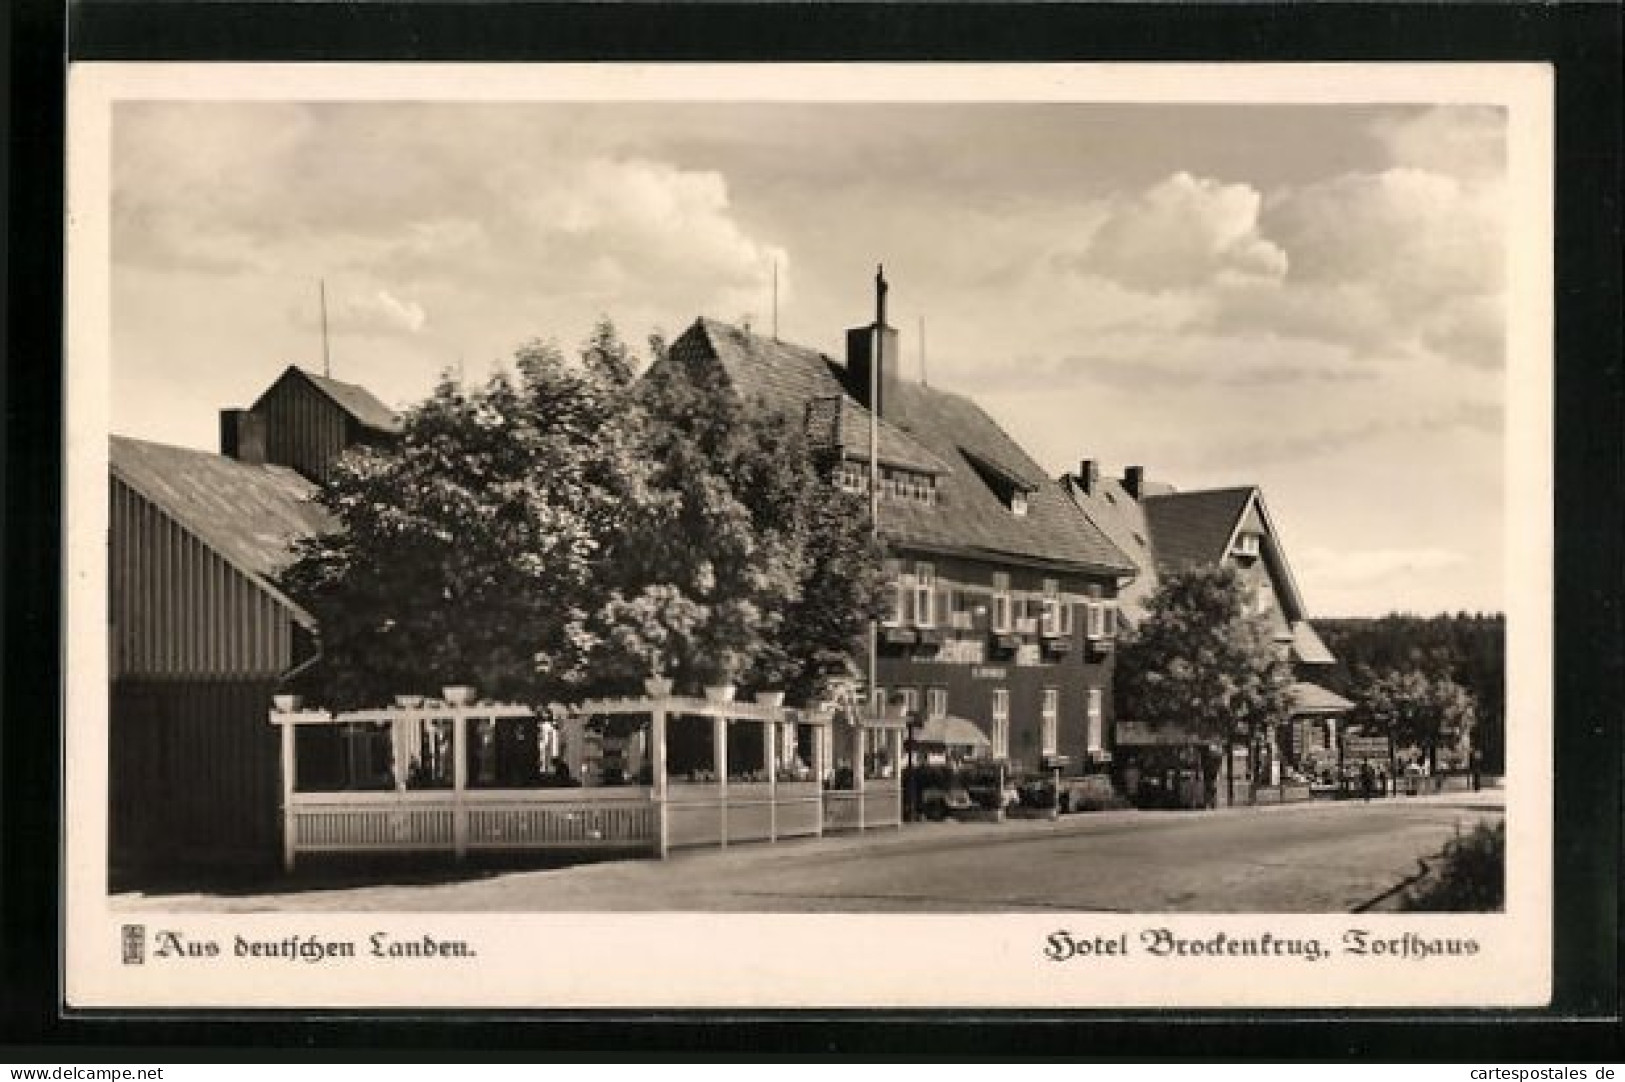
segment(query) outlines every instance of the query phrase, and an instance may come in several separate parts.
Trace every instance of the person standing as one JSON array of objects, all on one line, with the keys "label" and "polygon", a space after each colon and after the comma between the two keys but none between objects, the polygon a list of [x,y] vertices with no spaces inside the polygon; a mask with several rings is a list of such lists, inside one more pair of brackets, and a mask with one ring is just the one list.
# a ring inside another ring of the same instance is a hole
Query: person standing
[{"label": "person standing", "polygon": [[1374,786],[1374,774],[1370,762],[1362,762],[1360,769],[1360,782],[1362,797],[1365,802],[1370,802]]}]

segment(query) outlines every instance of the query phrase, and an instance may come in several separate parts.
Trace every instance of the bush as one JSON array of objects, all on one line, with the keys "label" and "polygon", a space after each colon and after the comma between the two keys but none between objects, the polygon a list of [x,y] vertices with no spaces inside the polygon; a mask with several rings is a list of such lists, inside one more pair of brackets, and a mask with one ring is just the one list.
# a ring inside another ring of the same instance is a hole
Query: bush
[{"label": "bush", "polygon": [[1493,825],[1481,822],[1467,835],[1459,835],[1446,845],[1442,859],[1429,877],[1406,893],[1400,908],[1410,911],[1488,912],[1501,910],[1504,905],[1505,823],[1498,822]]}]

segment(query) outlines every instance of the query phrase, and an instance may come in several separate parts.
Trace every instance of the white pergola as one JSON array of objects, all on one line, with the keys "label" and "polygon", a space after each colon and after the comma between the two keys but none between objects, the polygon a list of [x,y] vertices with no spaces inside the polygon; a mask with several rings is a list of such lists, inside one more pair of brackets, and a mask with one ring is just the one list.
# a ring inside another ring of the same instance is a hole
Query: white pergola
[{"label": "white pergola", "polygon": [[[272,710],[268,719],[281,730],[283,863],[291,871],[300,852],[449,851],[461,858],[470,850],[612,848],[654,850],[664,858],[673,847],[822,835],[825,831],[901,825],[902,722],[871,720],[842,725],[828,712],[790,711],[777,704],[668,695],[586,701],[563,710],[564,722],[582,724],[594,717],[648,716],[651,785],[528,787],[470,786],[470,725],[539,720],[536,710],[517,703],[397,706],[334,713],[324,710]],[[387,726],[391,787],[303,792],[298,774],[297,736],[301,729],[356,724]],[[700,781],[671,778],[666,768],[670,726],[695,722],[711,725],[713,776]],[[451,756],[449,784],[418,788],[408,783],[414,750],[426,723],[450,724]],[[728,764],[729,723],[760,723],[763,735],[760,780],[729,780]],[[785,753],[795,747],[795,725],[812,726],[812,763],[805,776],[785,777]],[[825,789],[822,783],[837,766],[837,736],[850,740],[851,789]],[[865,779],[871,738],[892,766],[891,777]]]}]

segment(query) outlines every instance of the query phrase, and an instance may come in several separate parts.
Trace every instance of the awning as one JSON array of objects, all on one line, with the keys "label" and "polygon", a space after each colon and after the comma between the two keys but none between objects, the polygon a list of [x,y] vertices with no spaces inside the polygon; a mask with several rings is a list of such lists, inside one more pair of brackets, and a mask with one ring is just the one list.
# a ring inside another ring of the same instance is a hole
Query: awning
[{"label": "awning", "polygon": [[921,726],[915,742],[919,744],[939,744],[948,746],[991,747],[991,742],[974,722],[953,716],[941,716],[927,719]]}]

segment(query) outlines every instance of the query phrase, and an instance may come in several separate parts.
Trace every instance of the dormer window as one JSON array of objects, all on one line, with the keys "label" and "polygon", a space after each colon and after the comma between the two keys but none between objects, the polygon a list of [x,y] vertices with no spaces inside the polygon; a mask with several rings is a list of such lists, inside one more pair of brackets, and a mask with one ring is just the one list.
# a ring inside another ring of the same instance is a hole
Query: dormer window
[{"label": "dormer window", "polygon": [[993,493],[1009,510],[1015,517],[1027,517],[1030,494],[1036,490],[1036,484],[1025,477],[1022,472],[962,446],[961,452],[983,481]]},{"label": "dormer window", "polygon": [[1250,559],[1259,557],[1261,540],[1259,533],[1245,532],[1237,536],[1233,552],[1239,557]]}]

